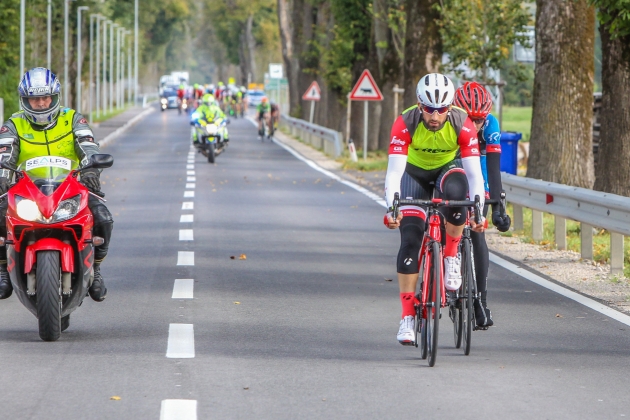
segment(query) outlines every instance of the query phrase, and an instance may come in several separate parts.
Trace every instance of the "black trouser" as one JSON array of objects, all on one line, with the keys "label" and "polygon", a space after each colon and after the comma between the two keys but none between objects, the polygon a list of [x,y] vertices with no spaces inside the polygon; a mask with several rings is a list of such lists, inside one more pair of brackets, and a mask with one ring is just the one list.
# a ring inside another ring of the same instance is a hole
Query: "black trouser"
[{"label": "black trouser", "polygon": [[[484,304],[487,288],[487,278],[489,267],[489,253],[484,232],[475,232],[471,230],[470,235],[473,246],[475,269],[475,273],[478,293],[482,293]],[[488,212],[488,205],[485,205],[483,212],[483,216],[486,217]]]},{"label": "black trouser", "polygon": [[[111,214],[102,201],[91,195],[88,200],[88,206],[93,215],[94,221],[93,235],[104,238],[104,242],[101,246],[95,247],[95,264],[99,264],[103,261],[107,254],[113,228],[113,219]],[[8,202],[5,198],[0,204],[0,236],[7,237],[6,217]],[[0,247],[0,264],[7,264],[7,255],[6,246]]]}]

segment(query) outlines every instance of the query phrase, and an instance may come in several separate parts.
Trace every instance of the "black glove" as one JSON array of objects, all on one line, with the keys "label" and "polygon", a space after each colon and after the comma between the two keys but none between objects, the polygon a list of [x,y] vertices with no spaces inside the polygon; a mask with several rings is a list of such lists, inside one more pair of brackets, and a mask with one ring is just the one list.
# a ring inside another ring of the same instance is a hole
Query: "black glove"
[{"label": "black glove", "polygon": [[8,190],[10,186],[10,182],[8,178],[4,177],[0,177],[0,195],[7,193]]},{"label": "black glove", "polygon": [[492,221],[493,225],[497,227],[497,229],[501,232],[505,232],[509,230],[511,224],[511,220],[509,216],[509,215],[506,214],[502,217],[499,211],[493,211],[492,216]]},{"label": "black glove", "polygon": [[98,170],[93,168],[91,169],[87,169],[81,172],[81,183],[86,186],[87,189],[94,193],[99,192],[101,187],[100,182],[100,174]]}]

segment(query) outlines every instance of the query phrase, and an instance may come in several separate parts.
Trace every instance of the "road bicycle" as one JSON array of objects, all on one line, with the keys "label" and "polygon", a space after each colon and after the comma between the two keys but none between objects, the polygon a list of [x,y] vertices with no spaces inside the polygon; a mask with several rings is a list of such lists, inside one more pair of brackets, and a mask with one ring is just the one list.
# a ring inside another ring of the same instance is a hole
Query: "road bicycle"
[{"label": "road bicycle", "polygon": [[[480,298],[477,288],[474,259],[474,251],[470,234],[471,229],[469,221],[472,215],[469,211],[466,223],[459,246],[459,252],[461,256],[461,262],[462,284],[455,297],[450,301],[449,308],[449,315],[454,325],[454,340],[456,349],[463,346],[465,355],[470,355],[472,332],[474,330],[486,330],[488,327],[477,327],[474,312],[473,304],[475,300]],[[499,200],[486,199],[486,205],[498,204],[502,216],[505,216],[505,200],[506,194],[502,190]]]},{"label": "road bicycle", "polygon": [[[418,333],[420,337],[421,359],[428,359],[429,366],[433,367],[436,361],[438,346],[439,322],[441,315],[441,308],[451,305],[457,305],[458,297],[462,290],[449,294],[448,301],[444,283],[444,277],[442,239],[442,217],[439,209],[451,207],[473,207],[475,220],[479,223],[481,215],[480,200],[477,195],[474,201],[462,200],[444,200],[436,197],[430,200],[401,199],[396,192],[393,202],[393,213],[394,221],[398,217],[400,206],[404,205],[421,206],[426,208],[429,222],[423,236],[419,259],[421,280],[415,298],[415,345],[418,346]],[[465,295],[462,295],[467,314],[474,313],[472,306],[473,298],[470,280],[467,278]],[[472,265],[472,247],[469,247],[469,260]],[[470,315],[466,315],[468,321]]]}]

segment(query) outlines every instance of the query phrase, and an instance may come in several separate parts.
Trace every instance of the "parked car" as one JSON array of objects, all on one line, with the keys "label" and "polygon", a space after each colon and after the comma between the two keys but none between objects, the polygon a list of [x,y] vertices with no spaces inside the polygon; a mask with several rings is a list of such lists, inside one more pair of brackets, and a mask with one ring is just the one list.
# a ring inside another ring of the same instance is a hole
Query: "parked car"
[{"label": "parked car", "polygon": [[254,107],[260,104],[263,97],[266,96],[264,91],[258,90],[248,90],[246,95],[246,99],[249,107]]}]

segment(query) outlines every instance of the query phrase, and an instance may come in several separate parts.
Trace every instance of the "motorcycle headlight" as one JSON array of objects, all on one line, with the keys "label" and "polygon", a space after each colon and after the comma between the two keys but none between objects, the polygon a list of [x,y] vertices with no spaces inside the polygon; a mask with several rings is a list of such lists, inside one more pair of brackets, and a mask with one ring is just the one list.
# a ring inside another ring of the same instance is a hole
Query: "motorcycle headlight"
[{"label": "motorcycle headlight", "polygon": [[62,221],[67,220],[73,217],[78,213],[81,199],[81,195],[77,195],[61,202],[53,214],[50,221],[47,223],[54,223]]},{"label": "motorcycle headlight", "polygon": [[208,134],[213,135],[217,133],[217,129],[218,129],[217,125],[213,124],[210,124],[206,125],[206,130]]},{"label": "motorcycle headlight", "polygon": [[161,101],[162,104],[167,104],[168,100],[166,98],[162,98]]},{"label": "motorcycle headlight", "polygon": [[27,221],[36,222],[43,222],[44,220],[43,216],[40,211],[37,205],[33,200],[25,199],[19,196],[15,196],[16,203],[16,207],[17,215],[22,219]]}]

